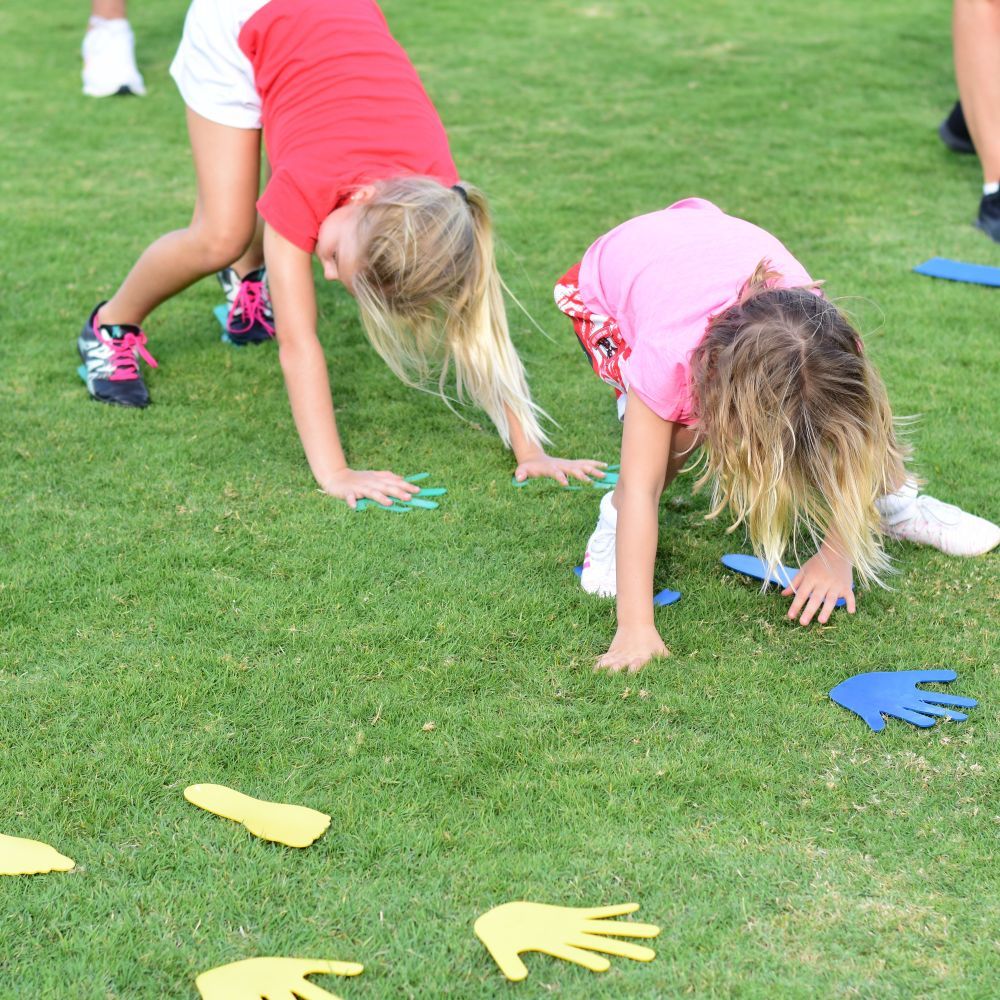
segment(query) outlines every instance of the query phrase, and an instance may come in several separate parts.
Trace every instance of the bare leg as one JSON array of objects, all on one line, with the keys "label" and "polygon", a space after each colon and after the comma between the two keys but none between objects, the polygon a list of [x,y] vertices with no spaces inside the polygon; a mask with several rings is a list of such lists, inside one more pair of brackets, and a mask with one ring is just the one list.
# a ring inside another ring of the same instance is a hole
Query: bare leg
[{"label": "bare leg", "polygon": [[244,254],[253,239],[257,219],[255,205],[259,183],[260,130],[239,129],[214,123],[187,109],[188,126],[197,178],[198,192],[192,221],[188,227],[164,235],[147,248],[115,294],[101,310],[100,322],[108,324],[140,324],[155,307],[201,278],[230,265]]},{"label": "bare leg", "polygon": [[1000,182],[1000,120],[997,116],[1000,105],[1000,0],[955,0],[953,8],[953,38],[955,70],[963,111],[983,169],[984,183]]},{"label": "bare leg", "polygon": [[123,19],[127,17],[127,7],[126,0],[92,0],[91,7],[91,16],[100,17],[108,19]]},{"label": "bare leg", "polygon": [[250,273],[262,267],[264,263],[263,246],[263,236],[264,226],[263,219],[258,216],[256,222],[253,237],[250,244],[242,256],[230,265],[241,279]]},{"label": "bare leg", "polygon": [[[241,279],[251,272],[263,266],[264,262],[263,244],[264,220],[258,215],[253,239],[243,256],[231,265]],[[265,183],[270,180],[271,174],[270,165],[262,155],[261,170]]]}]

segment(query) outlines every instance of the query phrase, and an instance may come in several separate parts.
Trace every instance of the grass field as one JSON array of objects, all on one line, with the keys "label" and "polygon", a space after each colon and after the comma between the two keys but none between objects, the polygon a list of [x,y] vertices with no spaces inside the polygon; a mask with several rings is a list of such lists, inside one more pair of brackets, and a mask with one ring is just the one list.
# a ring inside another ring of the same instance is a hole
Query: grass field
[{"label": "grass field", "polygon": [[[717,557],[741,546],[681,480],[665,505],[657,583],[685,594],[656,618],[673,656],[632,677],[594,675],[591,664],[613,635],[614,608],[579,591],[571,572],[593,523],[599,493],[509,487],[513,463],[482,419],[400,386],[365,343],[352,301],[338,287],[319,288],[322,327],[346,451],[361,466],[430,472],[450,493],[437,513],[359,515],[316,491],[300,451],[273,347],[238,352],[218,342],[214,278],[161,307],[146,325],[161,370],[147,375],[154,406],[137,413],[91,404],[74,371],[77,328],[154,235],[187,222],[194,192],[180,101],[167,74],[186,6],[181,0],[133,5],[147,98],[94,101],[80,96],[78,50],[86,12],[83,0],[6,0],[0,11],[0,404],[0,754],[0,832],[48,841],[78,862],[72,874],[0,879],[0,998],[194,998],[196,973],[260,954],[362,961],[360,979],[315,981],[349,1000],[395,997],[996,997],[1000,957],[997,557],[966,561],[897,545],[895,589],[862,594],[857,615],[806,630],[784,621],[785,600],[723,573]],[[900,413],[916,413],[917,466],[937,496],[998,518],[997,291],[914,277],[909,268],[933,254],[998,265],[1000,250],[970,226],[979,198],[978,164],[942,147],[934,130],[954,98],[947,5],[921,0],[857,3],[511,0],[499,3],[385,0],[385,12],[442,111],[462,174],[492,194],[508,284],[551,337],[516,319],[516,334],[537,398],[557,419],[557,453],[613,459],[619,439],[610,401],[551,302],[551,284],[597,235],[627,217],[697,194],[773,230],[856,316]],[[476,915],[520,898],[573,906],[639,901],[637,918],[663,926],[652,964],[617,961],[602,977],[536,954],[526,983],[508,986],[471,932]],[[956,692],[980,698],[967,723],[921,731],[894,721],[877,737],[825,696],[831,685],[859,671],[928,666],[958,669]],[[183,786],[208,781],[330,812],[332,829],[304,853],[269,845],[183,802]]]}]

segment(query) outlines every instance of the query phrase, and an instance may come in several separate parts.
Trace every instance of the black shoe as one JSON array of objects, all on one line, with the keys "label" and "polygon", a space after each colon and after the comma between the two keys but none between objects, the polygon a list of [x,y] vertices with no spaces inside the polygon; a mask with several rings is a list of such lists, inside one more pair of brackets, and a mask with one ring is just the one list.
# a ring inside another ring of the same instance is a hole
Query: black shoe
[{"label": "black shoe", "polygon": [[991,194],[984,194],[980,203],[978,218],[975,224],[995,241],[1000,243],[1000,192],[995,192]]},{"label": "black shoe", "polygon": [[157,364],[145,347],[146,337],[139,326],[124,324],[97,324],[96,319],[103,302],[92,311],[77,340],[78,351],[83,363],[79,371],[92,398],[98,401],[129,407],[146,407],[150,400],[138,367],[140,356],[154,368]]},{"label": "black shoe", "polygon": [[957,153],[974,154],[976,150],[968,129],[960,101],[956,102],[948,116],[941,124],[938,131],[941,139],[948,148]]},{"label": "black shoe", "polygon": [[266,281],[266,269],[262,267],[249,273],[241,280],[234,269],[227,268],[217,273],[217,277],[225,293],[229,306],[229,312],[223,339],[236,346],[261,343],[274,338],[274,321]]}]

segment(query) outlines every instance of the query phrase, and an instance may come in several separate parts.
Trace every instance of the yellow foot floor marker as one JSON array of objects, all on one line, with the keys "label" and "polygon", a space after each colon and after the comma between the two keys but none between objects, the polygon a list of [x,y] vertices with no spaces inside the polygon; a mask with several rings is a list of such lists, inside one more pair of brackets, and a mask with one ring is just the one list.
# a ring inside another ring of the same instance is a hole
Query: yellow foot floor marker
[{"label": "yellow foot floor marker", "polygon": [[340,1000],[336,996],[307,980],[307,976],[321,974],[344,976],[357,976],[363,971],[363,965],[355,963],[275,957],[263,957],[244,960],[214,968],[197,976],[196,985],[203,1000],[290,1000],[294,997],[304,1000]]},{"label": "yellow foot floor marker", "polygon": [[75,862],[45,843],[0,834],[0,875],[25,875],[45,873],[53,871],[69,871],[75,867]]},{"label": "yellow foot floor marker", "polygon": [[626,922],[609,919],[635,912],[640,904],[625,904],[595,908],[571,908],[521,901],[498,906],[479,917],[474,926],[475,932],[508,980],[519,981],[527,978],[528,970],[519,957],[522,952],[537,951],[582,966],[594,972],[604,972],[610,968],[609,959],[591,952],[599,952],[645,962],[651,961],[656,955],[652,949],[622,941],[608,940],[606,936],[652,938],[659,934],[660,928],[649,924]]},{"label": "yellow foot floor marker", "polygon": [[331,821],[330,816],[308,807],[258,800],[221,785],[209,784],[195,784],[184,789],[184,797],[194,805],[220,816],[239,822],[251,833],[263,839],[298,848],[308,847],[327,830]]}]

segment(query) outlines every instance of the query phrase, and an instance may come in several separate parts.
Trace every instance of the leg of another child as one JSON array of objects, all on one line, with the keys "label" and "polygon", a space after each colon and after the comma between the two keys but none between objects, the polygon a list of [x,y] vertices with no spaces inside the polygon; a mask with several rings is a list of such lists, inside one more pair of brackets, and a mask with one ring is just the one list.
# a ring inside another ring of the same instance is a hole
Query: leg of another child
[{"label": "leg of another child", "polygon": [[965,119],[982,166],[984,186],[978,221],[979,226],[996,241],[1000,242],[1000,118],[996,117],[1000,103],[1000,0],[954,0],[952,23],[955,72]]}]

